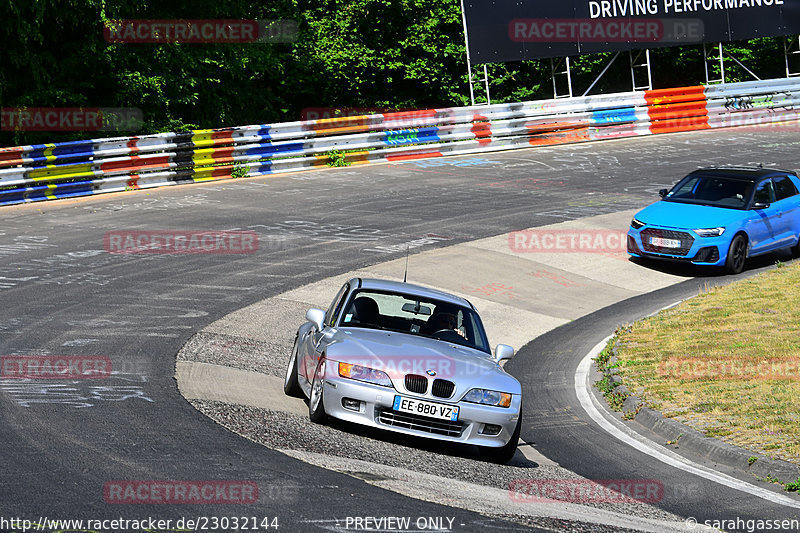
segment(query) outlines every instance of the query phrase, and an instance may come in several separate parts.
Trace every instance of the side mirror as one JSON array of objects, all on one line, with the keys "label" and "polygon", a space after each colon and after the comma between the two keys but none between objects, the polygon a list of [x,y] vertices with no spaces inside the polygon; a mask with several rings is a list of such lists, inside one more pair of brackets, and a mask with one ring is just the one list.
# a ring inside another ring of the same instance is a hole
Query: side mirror
[{"label": "side mirror", "polygon": [[760,210],[769,208],[771,204],[770,203],[762,202],[755,202],[752,207],[753,209]]},{"label": "side mirror", "polygon": [[323,325],[325,318],[325,312],[319,309],[313,308],[307,311],[306,315],[306,319],[311,322],[316,326],[318,331],[320,331],[323,329]]},{"label": "side mirror", "polygon": [[669,192],[668,189],[664,188],[659,190],[659,195],[661,198],[665,198]]},{"label": "side mirror", "polygon": [[514,354],[514,348],[508,345],[502,344],[498,344],[495,349],[494,356],[494,360],[499,363],[504,360],[509,360],[513,358]]}]

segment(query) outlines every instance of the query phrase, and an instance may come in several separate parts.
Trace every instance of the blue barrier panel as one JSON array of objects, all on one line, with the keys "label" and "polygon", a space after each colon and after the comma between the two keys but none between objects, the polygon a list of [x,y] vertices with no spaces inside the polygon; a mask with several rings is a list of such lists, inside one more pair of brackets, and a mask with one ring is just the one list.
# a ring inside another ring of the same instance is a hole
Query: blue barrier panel
[{"label": "blue barrier panel", "polygon": [[636,109],[633,107],[628,107],[626,108],[600,110],[592,112],[591,123],[596,125],[609,124],[614,124],[630,122],[634,122],[638,120],[636,113]]}]

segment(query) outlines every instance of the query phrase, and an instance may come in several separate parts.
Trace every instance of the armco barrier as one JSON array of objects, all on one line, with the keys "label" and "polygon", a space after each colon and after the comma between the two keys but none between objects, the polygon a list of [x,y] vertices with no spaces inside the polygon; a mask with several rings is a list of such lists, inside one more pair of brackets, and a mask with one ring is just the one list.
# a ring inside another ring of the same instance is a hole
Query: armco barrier
[{"label": "armco barrier", "polygon": [[110,138],[0,149],[0,205],[229,178],[246,170],[249,177],[326,166],[332,150],[346,151],[345,158],[353,164],[404,160],[703,129],[790,121],[800,118],[800,78],[772,80],[612,94],[543,101],[399,112],[362,116],[128,137]]}]

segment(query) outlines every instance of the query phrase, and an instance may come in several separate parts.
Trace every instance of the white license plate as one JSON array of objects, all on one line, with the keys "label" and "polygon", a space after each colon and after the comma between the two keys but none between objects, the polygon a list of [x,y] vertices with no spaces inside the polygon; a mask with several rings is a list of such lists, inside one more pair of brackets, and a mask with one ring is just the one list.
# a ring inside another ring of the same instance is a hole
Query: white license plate
[{"label": "white license plate", "polygon": [[457,421],[459,413],[459,407],[409,398],[397,395],[394,399],[393,410],[405,413],[419,415],[442,420]]},{"label": "white license plate", "polygon": [[650,237],[650,244],[654,246],[665,248],[681,248],[681,241],[676,239],[667,239],[655,237]]}]

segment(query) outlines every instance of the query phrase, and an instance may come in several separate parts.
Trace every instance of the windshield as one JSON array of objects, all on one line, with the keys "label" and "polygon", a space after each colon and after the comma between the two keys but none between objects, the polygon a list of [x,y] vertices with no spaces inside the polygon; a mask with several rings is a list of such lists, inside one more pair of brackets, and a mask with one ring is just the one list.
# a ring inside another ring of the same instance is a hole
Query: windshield
[{"label": "windshield", "polygon": [[340,322],[340,327],[356,327],[386,330],[438,339],[447,342],[466,346],[491,354],[482,324],[477,314],[472,309],[454,304],[402,294],[364,290],[359,290],[352,297]]},{"label": "windshield", "polygon": [[735,209],[744,209],[754,186],[752,181],[723,177],[698,175],[694,174],[688,176],[679,182],[665,197],[665,201],[696,204]]}]

